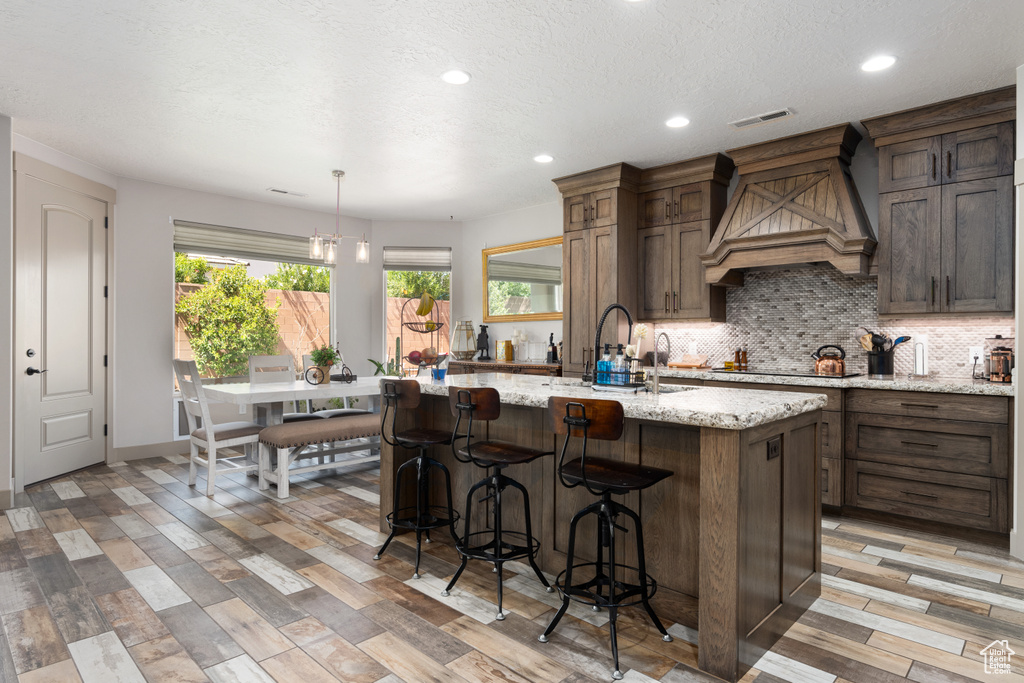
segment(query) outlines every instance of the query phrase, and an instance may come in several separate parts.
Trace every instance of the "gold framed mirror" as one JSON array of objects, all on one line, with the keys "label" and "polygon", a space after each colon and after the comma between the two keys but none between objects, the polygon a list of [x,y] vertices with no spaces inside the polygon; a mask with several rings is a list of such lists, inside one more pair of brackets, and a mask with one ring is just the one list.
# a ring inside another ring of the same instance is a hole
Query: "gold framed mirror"
[{"label": "gold framed mirror", "polygon": [[482,250],[482,282],[483,322],[549,321],[562,319],[562,237],[550,238],[490,248]]}]

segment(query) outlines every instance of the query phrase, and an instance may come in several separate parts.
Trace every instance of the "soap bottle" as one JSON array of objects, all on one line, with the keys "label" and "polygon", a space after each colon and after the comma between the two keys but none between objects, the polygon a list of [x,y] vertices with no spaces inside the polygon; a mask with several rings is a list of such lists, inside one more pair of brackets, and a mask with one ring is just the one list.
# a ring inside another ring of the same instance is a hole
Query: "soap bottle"
[{"label": "soap bottle", "polygon": [[741,367],[739,368],[744,372],[748,370],[748,359],[747,348],[743,347],[741,351],[740,362]]},{"label": "soap bottle", "polygon": [[618,350],[614,365],[613,383],[619,385],[626,385],[626,380],[627,368],[625,359],[623,353],[623,345],[618,343]]},{"label": "soap bottle", "polygon": [[737,348],[734,353],[734,370],[738,371],[742,370],[741,349]]},{"label": "soap bottle", "polygon": [[610,355],[610,344],[606,343],[604,349],[604,354],[597,364],[597,384],[609,384],[609,372],[611,369],[612,363]]}]

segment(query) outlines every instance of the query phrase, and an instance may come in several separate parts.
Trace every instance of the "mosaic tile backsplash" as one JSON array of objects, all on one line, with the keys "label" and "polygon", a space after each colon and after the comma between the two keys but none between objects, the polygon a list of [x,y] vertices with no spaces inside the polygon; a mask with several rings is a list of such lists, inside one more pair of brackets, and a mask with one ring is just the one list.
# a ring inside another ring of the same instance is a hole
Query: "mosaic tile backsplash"
[{"label": "mosaic tile backsplash", "polygon": [[[727,323],[704,323],[660,325],[656,331],[666,331],[671,341],[671,360],[677,361],[696,344],[696,353],[709,355],[712,366],[720,367],[725,360],[732,360],[736,347],[747,347],[750,370],[813,371],[814,363],[811,354],[825,344],[835,344],[845,349],[847,372],[867,373],[867,354],[858,341],[862,326],[894,338],[907,334],[915,339],[895,349],[894,373],[906,375],[914,370],[914,342],[926,335],[928,352],[928,375],[938,377],[970,378],[973,367],[967,362],[970,347],[984,347],[986,338],[995,336],[1014,337],[1013,317],[940,318],[879,320],[877,314],[877,279],[847,276],[829,265],[813,265],[799,268],[745,273],[744,286],[727,290]],[[653,350],[652,334],[644,342],[643,351]]]}]

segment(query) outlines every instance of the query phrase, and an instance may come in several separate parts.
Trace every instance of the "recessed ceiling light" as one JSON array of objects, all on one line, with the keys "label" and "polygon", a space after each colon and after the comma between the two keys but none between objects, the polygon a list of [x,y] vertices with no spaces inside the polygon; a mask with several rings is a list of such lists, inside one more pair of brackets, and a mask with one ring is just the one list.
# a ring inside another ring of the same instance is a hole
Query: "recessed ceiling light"
[{"label": "recessed ceiling light", "polygon": [[448,83],[455,85],[462,85],[468,83],[471,77],[469,73],[461,70],[450,70],[442,74],[441,79]]},{"label": "recessed ceiling light", "polygon": [[890,67],[895,63],[896,59],[895,57],[886,55],[879,55],[868,60],[861,65],[861,70],[868,72],[880,71]]},{"label": "recessed ceiling light", "polygon": [[666,121],[666,126],[674,128],[678,128],[687,126],[691,122],[688,118],[680,116],[676,116]]},{"label": "recessed ceiling light", "polygon": [[534,161],[540,163],[550,163],[555,159],[551,155],[545,154],[541,154],[534,157]]}]

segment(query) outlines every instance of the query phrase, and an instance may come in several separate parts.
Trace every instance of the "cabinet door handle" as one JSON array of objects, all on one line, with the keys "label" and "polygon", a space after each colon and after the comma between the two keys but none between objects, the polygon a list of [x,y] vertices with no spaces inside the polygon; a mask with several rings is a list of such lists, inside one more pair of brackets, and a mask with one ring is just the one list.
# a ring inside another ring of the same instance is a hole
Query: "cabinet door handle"
[{"label": "cabinet door handle", "polygon": [[899,491],[905,495],[910,495],[923,497],[935,500],[939,499],[937,495],[919,493],[910,491],[904,491]]},{"label": "cabinet door handle", "polygon": [[934,307],[935,299],[936,281],[934,276],[932,276],[931,281],[931,302]]},{"label": "cabinet door handle", "polygon": [[936,169],[937,163],[936,155],[933,152],[932,157],[932,170],[931,175],[933,180],[935,181],[937,173]]},{"label": "cabinet door handle", "polygon": [[665,217],[666,219],[670,218],[670,202],[666,202],[665,209]]},{"label": "cabinet door handle", "polygon": [[668,312],[669,310],[669,293],[667,290],[665,293],[665,311]]},{"label": "cabinet door handle", "polygon": [[946,303],[947,307],[950,306],[950,278],[947,274],[946,279]]},{"label": "cabinet door handle", "polygon": [[907,407],[926,408],[933,409],[937,409],[940,407],[937,405],[931,404],[909,403],[901,402],[900,406]]},{"label": "cabinet door handle", "polygon": [[951,170],[952,164],[951,155],[951,151],[947,151],[947,178],[951,177]]},{"label": "cabinet door handle", "polygon": [[906,446],[916,446],[932,448],[939,448],[938,444],[928,443],[924,442],[920,442],[908,441],[904,440],[900,443]]},{"label": "cabinet door handle", "polygon": [[673,311],[676,312],[678,311],[677,302],[677,293],[673,290],[672,297],[673,307]]},{"label": "cabinet door handle", "polygon": [[679,215],[679,203],[676,199],[673,203],[675,217],[678,219]]}]

